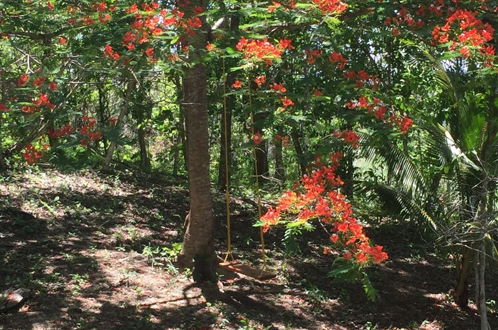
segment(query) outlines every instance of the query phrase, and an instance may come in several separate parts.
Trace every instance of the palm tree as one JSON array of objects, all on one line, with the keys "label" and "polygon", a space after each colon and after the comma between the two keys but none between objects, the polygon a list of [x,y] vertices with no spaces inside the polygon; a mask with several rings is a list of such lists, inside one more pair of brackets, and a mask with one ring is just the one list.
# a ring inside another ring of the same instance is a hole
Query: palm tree
[{"label": "palm tree", "polygon": [[425,138],[421,142],[419,153],[424,151],[423,158],[416,161],[410,158],[407,152],[384,138],[381,143],[375,143],[375,136],[371,137],[371,146],[364,149],[362,154],[371,158],[380,157],[384,159],[392,181],[388,184],[371,186],[382,196],[395,196],[401,208],[413,218],[417,218],[425,222],[436,233],[440,240],[451,247],[459,255],[457,263],[457,281],[453,296],[456,302],[463,307],[468,305],[469,292],[468,287],[473,262],[477,262],[476,281],[476,302],[480,308],[482,329],[487,329],[484,283],[484,273],[488,251],[496,251],[498,224],[496,214],[497,207],[498,157],[498,90],[493,83],[497,76],[490,70],[480,69],[467,63],[465,69],[457,68],[448,61],[444,63],[428,55],[436,70],[436,80],[442,88],[444,97],[450,110],[442,120],[426,119],[421,118],[418,122],[419,132]]}]

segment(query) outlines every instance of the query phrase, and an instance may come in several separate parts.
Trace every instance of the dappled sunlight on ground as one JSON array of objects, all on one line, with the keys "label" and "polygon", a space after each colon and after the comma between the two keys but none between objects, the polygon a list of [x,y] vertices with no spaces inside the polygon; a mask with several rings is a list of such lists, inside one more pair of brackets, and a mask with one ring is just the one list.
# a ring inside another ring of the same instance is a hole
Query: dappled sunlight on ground
[{"label": "dappled sunlight on ground", "polygon": [[[175,251],[173,244],[182,240],[183,220],[188,208],[186,191],[165,180],[141,178],[120,174],[105,176],[87,171],[68,174],[50,170],[43,173],[27,173],[21,177],[15,176],[0,184],[0,276],[0,289],[11,287],[25,287],[32,290],[34,296],[18,313],[0,316],[0,322],[5,329],[116,328],[124,329],[211,328],[267,327],[273,329],[356,329],[360,328],[395,329],[473,329],[478,321],[476,310],[462,311],[453,304],[447,293],[451,286],[451,269],[434,258],[412,258],[404,255],[403,242],[386,241],[387,251],[395,251],[389,261],[371,269],[372,280],[380,295],[379,303],[367,302],[359,284],[337,284],[325,275],[330,269],[330,258],[320,254],[320,245],[310,244],[302,256],[285,257],[274,231],[268,237],[269,267],[279,275],[274,279],[263,283],[219,269],[221,281],[213,292],[193,284],[188,274],[179,274],[172,261]],[[252,226],[255,210],[239,207],[248,204],[237,198],[234,235],[238,256],[248,262],[258,260],[257,233]],[[220,250],[224,250],[224,215],[218,211],[216,236]],[[223,205],[215,204],[215,210],[223,210]]]}]

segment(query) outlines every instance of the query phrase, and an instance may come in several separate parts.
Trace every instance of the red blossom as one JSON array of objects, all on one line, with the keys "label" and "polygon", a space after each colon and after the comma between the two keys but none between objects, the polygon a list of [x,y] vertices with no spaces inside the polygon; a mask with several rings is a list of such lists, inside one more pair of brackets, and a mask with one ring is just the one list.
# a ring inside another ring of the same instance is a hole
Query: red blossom
[{"label": "red blossom", "polygon": [[408,132],[412,126],[413,125],[413,121],[412,119],[408,117],[404,117],[401,121],[400,126],[400,130],[403,134]]},{"label": "red blossom", "polygon": [[154,48],[147,48],[149,49],[145,50],[145,54],[149,57],[153,57],[154,55]]},{"label": "red blossom", "polygon": [[257,145],[263,142],[262,134],[260,132],[256,132],[253,136],[252,138],[254,143]]},{"label": "red blossom", "polygon": [[[276,208],[270,207],[261,219],[263,223],[263,231],[267,231],[269,227],[277,225],[282,221],[287,222],[288,216],[295,217],[291,222],[306,222],[316,218],[324,224],[330,225],[332,233],[329,239],[331,244],[344,247],[342,258],[351,259],[360,264],[365,264],[371,262],[379,263],[387,259],[388,255],[383,250],[382,246],[372,246],[364,233],[362,225],[353,217],[352,206],[346,201],[346,197],[337,191],[336,187],[340,186],[344,182],[334,173],[342,156],[341,152],[330,155],[331,164],[323,165],[320,156],[317,160],[317,168],[308,175],[303,176],[299,184],[294,187],[295,191],[287,191],[280,198]],[[332,251],[331,247],[324,247],[324,253],[329,255]]]},{"label": "red blossom", "polygon": [[107,3],[105,2],[100,2],[96,4],[95,5],[95,9],[100,12],[103,12],[107,10]]},{"label": "red blossom", "polygon": [[267,10],[269,13],[273,13],[276,9],[282,6],[281,3],[273,1],[272,4],[273,5],[268,6]]},{"label": "red blossom", "polygon": [[43,145],[42,148],[36,147],[32,144],[28,144],[24,149],[24,151],[21,156],[25,159],[29,166],[35,163],[44,156],[44,151],[43,153],[42,149],[48,149],[48,145]]},{"label": "red blossom", "polygon": [[280,47],[284,49],[292,49],[296,48],[292,45],[292,40],[286,39],[281,39],[279,42]]},{"label": "red blossom", "polygon": [[271,89],[278,92],[285,93],[287,91],[285,87],[284,88],[283,84],[279,83],[272,83],[274,84],[270,85],[270,89]]},{"label": "red blossom", "polygon": [[333,63],[337,63],[337,68],[342,69],[346,66],[347,62],[347,60],[343,55],[339,53],[334,51],[329,56],[329,60]]},{"label": "red blossom", "polygon": [[41,88],[44,84],[46,79],[44,78],[46,77],[40,77],[36,78],[33,82],[33,83],[37,88]]},{"label": "red blossom", "polygon": [[232,84],[232,87],[237,89],[241,88],[243,84],[242,83],[241,81],[237,80]]},{"label": "red blossom", "polygon": [[211,51],[216,48],[216,45],[212,44],[213,43],[208,42],[205,47],[207,51]]},{"label": "red blossom", "polygon": [[17,86],[22,87],[26,86],[26,84],[27,84],[29,80],[29,76],[27,74],[23,74],[25,75],[22,75],[18,78],[17,82]]},{"label": "red blossom", "polygon": [[289,107],[294,105],[294,102],[289,98],[285,97],[281,99],[282,105],[285,107]]},{"label": "red blossom", "polygon": [[254,80],[254,81],[258,86],[259,87],[266,82],[266,76],[264,75],[259,75],[261,76],[257,76]]},{"label": "red blossom", "polygon": [[330,14],[339,14],[347,9],[347,4],[339,0],[312,0],[315,5],[319,8],[322,13],[327,15]]},{"label": "red blossom", "polygon": [[242,37],[236,45],[236,50],[244,52],[244,57],[247,59],[258,59],[262,60],[269,65],[271,65],[273,60],[281,57],[283,49],[280,45],[276,46],[271,43],[266,39],[260,40],[248,40]]},{"label": "red blossom", "polygon": [[333,135],[337,137],[342,139],[345,142],[349,144],[354,148],[357,148],[359,145],[359,137],[354,131],[350,130],[345,130],[341,131],[337,131],[333,132]]},{"label": "red blossom", "polygon": [[323,52],[322,50],[308,50],[306,51],[307,57],[307,62],[310,64],[314,64],[317,58],[321,56]]},{"label": "red blossom", "polygon": [[114,51],[112,46],[108,45],[106,45],[104,49],[104,55],[115,60],[118,60],[120,57],[119,53],[118,53]]}]

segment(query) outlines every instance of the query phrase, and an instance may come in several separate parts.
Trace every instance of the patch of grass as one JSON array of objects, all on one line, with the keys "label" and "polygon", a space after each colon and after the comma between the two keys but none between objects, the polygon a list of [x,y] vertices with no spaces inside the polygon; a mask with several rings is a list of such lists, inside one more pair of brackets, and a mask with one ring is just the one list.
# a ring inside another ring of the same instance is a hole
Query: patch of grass
[{"label": "patch of grass", "polygon": [[182,243],[173,243],[170,247],[166,246],[153,246],[149,244],[143,248],[142,253],[145,257],[146,256],[153,267],[158,266],[166,267],[167,272],[173,274],[177,274],[178,272],[177,268],[174,266],[173,262],[181,251],[182,247]]},{"label": "patch of grass", "polygon": [[72,284],[71,289],[72,294],[76,296],[80,295],[83,288],[83,286],[87,284],[89,280],[89,275],[87,274],[72,274],[70,275]]}]

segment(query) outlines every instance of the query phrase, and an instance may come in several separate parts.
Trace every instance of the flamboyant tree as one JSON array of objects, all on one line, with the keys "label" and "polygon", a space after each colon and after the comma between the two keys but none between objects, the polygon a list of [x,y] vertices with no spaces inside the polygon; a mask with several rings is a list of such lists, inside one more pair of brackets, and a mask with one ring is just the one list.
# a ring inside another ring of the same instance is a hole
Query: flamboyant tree
[{"label": "flamboyant tree", "polygon": [[[209,169],[209,110],[216,112],[220,128],[219,186],[229,189],[232,122],[236,122],[245,136],[244,155],[254,155],[256,163],[247,174],[259,180],[269,175],[270,146],[275,145],[275,160],[279,178],[285,177],[282,150],[292,145],[301,176],[294,188],[285,192],[275,208],[270,208],[259,224],[266,228],[283,222],[290,228],[309,227],[315,219],[330,229],[330,244],[323,251],[360,269],[372,262],[382,262],[387,256],[382,247],[371,244],[351,206],[356,175],[354,159],[374,148],[379,154],[387,150],[403,160],[410,159],[411,128],[417,122],[420,136],[424,122],[452,126],[450,131],[468,159],[476,152],[480,163],[487,165],[497,161],[493,147],[496,142],[496,94],[492,83],[496,78],[495,36],[496,8],[488,1],[372,1],[353,2],[330,0],[252,2],[156,1],[83,1],[73,4],[62,1],[27,1],[3,1],[0,5],[1,60],[0,127],[0,163],[19,152],[30,165],[39,160],[46,151],[63,141],[94,147],[103,139],[105,164],[109,165],[121,141],[120,136],[130,114],[139,122],[140,146],[145,160],[143,121],[148,116],[143,108],[145,82],[153,70],[167,72],[178,78],[176,82],[186,124],[186,155],[189,180],[191,211],[181,256],[184,265],[194,264],[194,274],[198,280],[215,280],[215,262]],[[491,171],[482,165],[476,176],[480,180],[464,182],[462,192],[474,211],[470,218],[481,216],[486,200],[490,206],[497,189],[485,179]],[[387,163],[388,180],[412,184],[423,180],[407,178],[410,171],[402,168],[392,158]],[[448,87],[455,87],[455,76],[465,87],[449,95],[446,91],[421,87],[422,82],[442,82]],[[111,114],[105,107],[103,81],[118,95],[118,105]],[[459,285],[465,288],[471,253],[464,250]],[[98,91],[99,107],[90,106],[93,91]],[[457,289],[457,299],[465,305],[461,289]],[[178,132],[183,131],[183,119],[178,119]],[[454,76],[440,78],[443,72],[453,72]],[[484,195],[475,192],[476,188],[488,192]],[[458,217],[470,217],[464,211]],[[468,108],[476,110],[469,116]]]}]

